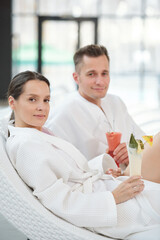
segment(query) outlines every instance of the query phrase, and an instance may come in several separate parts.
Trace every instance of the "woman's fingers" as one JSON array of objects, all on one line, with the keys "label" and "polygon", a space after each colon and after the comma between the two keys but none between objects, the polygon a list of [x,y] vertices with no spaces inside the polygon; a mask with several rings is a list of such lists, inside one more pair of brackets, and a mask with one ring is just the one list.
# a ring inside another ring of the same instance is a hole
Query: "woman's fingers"
[{"label": "woman's fingers", "polygon": [[143,181],[142,181],[140,176],[133,176],[126,180],[117,187],[112,193],[114,197],[117,204],[124,202],[134,197],[142,191],[143,191],[144,187],[144,185]]},{"label": "woman's fingers", "polygon": [[106,174],[109,174],[113,176],[114,177],[122,176],[121,175],[121,168],[114,169],[110,169],[110,167],[106,172]]}]

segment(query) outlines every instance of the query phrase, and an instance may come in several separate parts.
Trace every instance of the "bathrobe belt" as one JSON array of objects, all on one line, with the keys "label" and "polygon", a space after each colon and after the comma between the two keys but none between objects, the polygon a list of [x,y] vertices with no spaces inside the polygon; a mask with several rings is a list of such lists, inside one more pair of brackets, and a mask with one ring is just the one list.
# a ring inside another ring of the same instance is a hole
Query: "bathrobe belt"
[{"label": "bathrobe belt", "polygon": [[90,176],[88,176],[88,178],[84,180],[85,181],[81,183],[77,183],[72,186],[72,191],[73,191],[77,190],[82,192],[86,194],[92,193],[93,191],[93,183],[99,179],[99,180],[101,179],[105,180],[106,179],[111,179],[115,180],[111,175],[103,174],[99,172],[95,173],[95,171],[91,172],[90,171]]}]

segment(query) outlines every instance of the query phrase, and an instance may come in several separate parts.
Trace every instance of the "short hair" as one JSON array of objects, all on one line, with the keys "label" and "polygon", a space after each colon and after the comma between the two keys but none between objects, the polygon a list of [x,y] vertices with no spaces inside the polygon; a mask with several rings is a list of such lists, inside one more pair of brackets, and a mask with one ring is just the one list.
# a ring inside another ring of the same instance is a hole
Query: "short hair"
[{"label": "short hair", "polygon": [[108,61],[110,61],[109,55],[107,50],[104,46],[100,45],[93,44],[89,45],[88,45],[77,50],[75,54],[74,53],[73,61],[74,59],[75,68],[77,71],[77,66],[81,63],[82,63],[83,58],[84,56],[93,57],[98,57],[104,55],[107,57]]},{"label": "short hair", "polygon": [[12,96],[16,101],[23,92],[23,88],[26,82],[30,81],[31,80],[38,80],[46,82],[46,83],[50,89],[50,84],[48,79],[41,74],[36,72],[30,71],[23,71],[25,72],[21,72],[14,77],[13,78],[10,83],[8,89],[7,97]]}]

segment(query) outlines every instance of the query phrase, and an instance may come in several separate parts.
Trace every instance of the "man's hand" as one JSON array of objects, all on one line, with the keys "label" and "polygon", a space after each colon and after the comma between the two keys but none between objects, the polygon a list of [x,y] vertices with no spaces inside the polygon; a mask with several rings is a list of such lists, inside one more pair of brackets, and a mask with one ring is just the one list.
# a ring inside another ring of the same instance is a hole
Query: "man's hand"
[{"label": "man's hand", "polygon": [[122,164],[122,163],[127,165],[125,166],[128,166],[129,162],[129,160],[127,148],[126,143],[120,143],[114,151],[113,153],[114,155],[114,159],[117,163]]},{"label": "man's hand", "polygon": [[114,189],[112,193],[115,199],[116,204],[118,204],[126,201],[134,197],[142,191],[143,191],[144,187],[144,184],[142,180],[141,181],[141,176],[133,176],[123,182],[115,189]]},{"label": "man's hand", "polygon": [[121,172],[121,168],[113,169],[109,168],[106,172],[106,174],[107,174],[111,175],[116,178],[117,177],[122,176]]}]

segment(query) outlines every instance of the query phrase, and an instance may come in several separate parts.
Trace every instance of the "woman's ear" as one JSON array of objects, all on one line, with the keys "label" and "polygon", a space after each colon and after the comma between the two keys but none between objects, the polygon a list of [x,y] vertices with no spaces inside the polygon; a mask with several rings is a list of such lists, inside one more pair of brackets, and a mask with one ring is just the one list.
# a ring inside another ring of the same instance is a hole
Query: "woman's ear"
[{"label": "woman's ear", "polygon": [[14,110],[15,106],[15,99],[11,96],[9,96],[8,101],[9,105],[12,110]]}]

